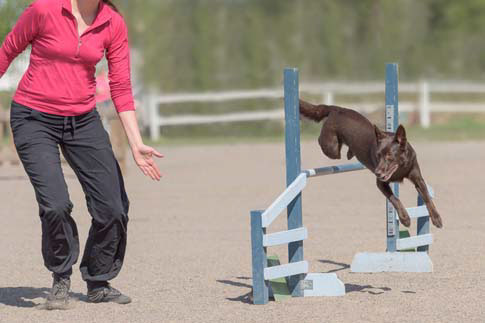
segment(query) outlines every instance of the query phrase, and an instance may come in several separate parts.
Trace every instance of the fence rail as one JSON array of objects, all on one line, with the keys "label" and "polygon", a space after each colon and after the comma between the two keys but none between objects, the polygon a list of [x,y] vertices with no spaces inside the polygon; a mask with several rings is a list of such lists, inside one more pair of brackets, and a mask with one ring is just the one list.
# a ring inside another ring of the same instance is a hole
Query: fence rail
[{"label": "fence rail", "polygon": [[[213,102],[217,103],[231,101],[237,101],[257,99],[278,99],[283,98],[283,92],[279,89],[261,89],[248,91],[238,90],[219,92],[191,93],[168,94],[164,95],[156,94],[149,95],[148,107],[148,126],[150,130],[150,136],[154,141],[160,138],[160,127],[180,125],[211,124],[211,123],[274,120],[282,120],[284,117],[282,109],[277,107],[268,108],[257,111],[242,111],[217,114],[182,114],[174,116],[164,116],[159,106],[164,104]],[[428,128],[431,123],[431,112],[485,112],[485,102],[431,101],[431,94],[485,94],[485,84],[461,81],[439,82],[422,81],[413,83],[409,82],[399,84],[401,94],[416,94],[416,100],[400,101],[400,111],[405,112],[419,111],[421,126]],[[347,95],[345,96],[370,95],[384,93],[384,85],[379,82],[347,82],[343,83],[335,82],[328,83],[305,83],[301,85],[301,92],[309,95],[320,96],[323,103],[349,106],[363,113],[369,113],[383,107],[381,103],[371,101],[355,104],[336,100],[336,96]]]}]

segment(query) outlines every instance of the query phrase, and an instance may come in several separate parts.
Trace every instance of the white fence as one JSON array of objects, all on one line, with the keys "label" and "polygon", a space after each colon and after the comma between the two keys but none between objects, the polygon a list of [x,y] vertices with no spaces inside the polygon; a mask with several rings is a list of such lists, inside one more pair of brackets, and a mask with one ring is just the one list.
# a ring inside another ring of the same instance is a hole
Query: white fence
[{"label": "white fence", "polygon": [[0,91],[11,91],[15,90],[29,64],[30,50],[26,50],[13,61],[9,67],[7,71],[0,79]]},{"label": "white fence", "polygon": [[[279,120],[284,118],[283,109],[276,107],[259,111],[234,112],[210,115],[203,115],[183,114],[175,116],[163,116],[160,110],[160,105],[178,103],[226,102],[253,99],[283,99],[283,93],[282,89],[258,89],[260,90],[169,94],[163,95],[155,94],[149,95],[147,104],[148,112],[146,120],[149,126],[151,139],[156,140],[160,138],[160,127],[174,125],[185,125],[264,120]],[[485,112],[485,102],[471,102],[431,101],[431,93],[455,95],[460,94],[485,94],[485,84],[481,84],[469,82],[432,82],[423,81],[414,83],[399,83],[399,94],[411,94],[418,98],[413,101],[401,100],[399,104],[400,111],[405,112],[419,111],[421,127],[429,127],[431,120],[430,116],[432,112]],[[334,104],[350,107],[364,113],[368,113],[383,107],[384,98],[378,102],[352,103],[341,102],[334,97],[338,96],[384,94],[384,86],[383,82],[368,82],[364,83],[346,82],[344,83],[303,83],[300,88],[300,93],[321,96],[321,102],[328,104]]]},{"label": "white fence", "polygon": [[[160,137],[160,130],[162,126],[181,125],[206,124],[225,122],[233,122],[267,120],[282,120],[284,116],[282,106],[265,108],[258,111],[245,111],[241,109],[237,112],[207,115],[182,114],[174,116],[164,116],[160,105],[178,103],[190,103],[239,101],[254,99],[283,99],[283,93],[282,88],[276,89],[261,89],[255,90],[195,93],[162,94],[140,95],[143,102],[141,120],[150,130],[150,137],[155,140]],[[448,98],[458,94],[485,94],[485,83],[459,81],[441,82],[431,82],[423,81],[411,83],[403,82],[399,84],[399,94],[412,94],[416,100],[400,100],[399,107],[402,112],[418,111],[420,116],[420,125],[426,128],[430,126],[432,112],[485,112],[485,100],[476,102],[468,101],[431,101],[431,94],[448,94]],[[383,82],[329,82],[327,83],[302,83],[300,89],[303,98],[307,94],[321,97],[320,101],[327,104],[335,104],[349,107],[361,112],[368,113],[383,107],[384,99],[355,103],[340,101],[339,96],[364,96],[384,93],[385,86]],[[0,80],[0,91],[14,90],[28,65],[29,51],[25,51],[13,62],[8,71]],[[135,52],[132,57],[136,58]],[[140,89],[136,89],[137,94]]]}]

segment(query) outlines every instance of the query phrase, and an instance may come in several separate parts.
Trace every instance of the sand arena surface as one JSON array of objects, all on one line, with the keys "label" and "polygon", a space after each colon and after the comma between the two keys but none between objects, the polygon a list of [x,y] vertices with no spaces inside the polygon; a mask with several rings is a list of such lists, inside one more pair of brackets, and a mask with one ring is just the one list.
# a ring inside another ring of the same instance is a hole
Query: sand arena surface
[{"label": "sand arena surface", "polygon": [[[415,145],[425,179],[434,187],[437,196],[435,202],[443,218],[444,230],[432,229],[434,240],[430,254],[434,264],[434,274],[353,274],[348,271],[353,255],[360,251],[383,251],[385,247],[385,200],[375,186],[374,176],[367,171],[311,179],[303,195],[304,225],[309,229],[309,239],[304,242],[305,259],[310,261],[310,272],[335,272],[346,285],[347,296],[336,298],[296,298],[280,303],[271,302],[264,306],[250,306],[251,274],[249,210],[267,207],[284,188],[284,144],[280,143],[169,147],[160,149],[167,157],[159,163],[165,176],[159,184],[144,178],[130,160],[125,180],[131,203],[127,257],[123,270],[113,284],[135,300],[131,305],[89,304],[85,302],[86,288],[75,265],[72,286],[74,308],[68,311],[48,311],[36,309],[36,305],[42,303],[51,285],[51,274],[44,268],[40,250],[41,230],[33,191],[21,168],[10,166],[0,166],[0,260],[0,322],[300,322],[485,322],[485,143],[420,143]],[[71,170],[66,168],[65,172],[83,248],[90,223],[82,191]],[[303,168],[336,164],[323,156],[314,140],[302,143]],[[416,192],[409,182],[401,187],[403,203],[408,207],[416,204]],[[281,216],[270,230],[277,231],[285,227],[285,216]],[[285,262],[287,256],[285,248],[272,248],[269,253],[278,253]]]}]

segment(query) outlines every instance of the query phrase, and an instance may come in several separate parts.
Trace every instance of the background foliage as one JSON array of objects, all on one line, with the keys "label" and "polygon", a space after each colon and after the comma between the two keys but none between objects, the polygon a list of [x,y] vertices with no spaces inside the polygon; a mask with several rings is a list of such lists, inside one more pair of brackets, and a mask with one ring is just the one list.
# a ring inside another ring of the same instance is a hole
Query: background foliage
[{"label": "background foliage", "polygon": [[[146,81],[157,85],[165,91],[199,90],[231,88],[251,88],[278,84],[281,79],[281,71],[284,66],[298,66],[306,80],[350,79],[381,79],[383,75],[383,63],[390,61],[400,61],[402,79],[430,78],[465,79],[484,79],[485,63],[485,0],[239,0],[115,0],[130,25],[132,46],[142,49],[143,73]],[[0,0],[0,40],[4,37],[22,10],[30,1],[26,0]]]},{"label": "background foliage", "polygon": [[[213,0],[114,0],[121,10],[129,26],[131,45],[140,52],[138,73],[146,86],[153,86],[163,92],[177,92],[270,87],[281,85],[283,67],[298,66],[302,81],[367,80],[382,80],[384,76],[384,63],[393,61],[400,62],[400,80],[434,79],[457,80],[485,80],[485,0]],[[258,122],[252,125],[246,123],[209,126],[164,127],[164,136],[212,137],[273,135],[280,136],[282,130],[280,122]],[[18,16],[32,0],[0,0],[0,42],[13,26]],[[485,138],[485,123],[476,115],[468,115],[463,119],[450,117],[456,124],[437,129],[433,138],[448,138],[443,133],[458,133],[454,128],[475,129],[470,138]],[[209,113],[234,110],[241,107],[228,104],[194,104],[188,106],[172,105],[164,106],[164,114],[193,113]],[[245,102],[244,110],[259,109],[262,105],[275,107],[278,102],[264,102],[260,101]],[[0,99],[9,102],[9,94],[0,94]],[[306,126],[313,135],[318,127]],[[409,120],[417,118],[410,115]]]}]

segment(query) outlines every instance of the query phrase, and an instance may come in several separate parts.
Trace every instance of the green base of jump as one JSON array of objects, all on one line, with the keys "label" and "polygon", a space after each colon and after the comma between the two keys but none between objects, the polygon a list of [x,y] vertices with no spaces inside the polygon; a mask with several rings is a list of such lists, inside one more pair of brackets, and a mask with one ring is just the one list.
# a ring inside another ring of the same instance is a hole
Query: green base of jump
[{"label": "green base of jump", "polygon": [[[400,231],[399,232],[399,239],[408,238],[410,237],[410,234],[408,230],[402,230]],[[400,252],[416,252],[416,250],[415,248],[412,248],[408,249],[400,250]]]},{"label": "green base of jump", "polygon": [[[288,299],[292,297],[290,292],[288,288],[287,281],[285,277],[269,280],[270,287],[271,289],[270,293],[274,298],[275,301],[282,301]],[[267,260],[268,262],[268,267],[278,266],[280,263],[278,256],[274,255],[272,256],[268,256]]]}]

